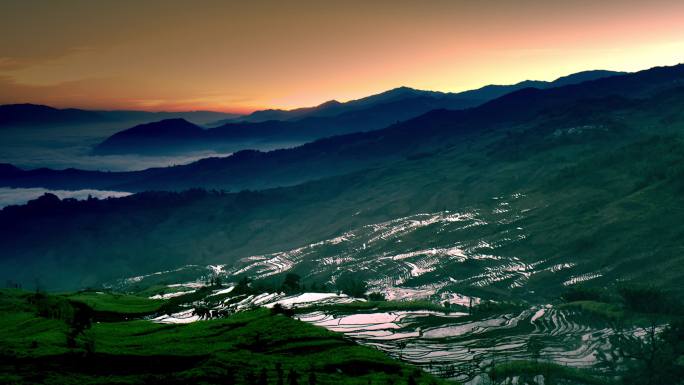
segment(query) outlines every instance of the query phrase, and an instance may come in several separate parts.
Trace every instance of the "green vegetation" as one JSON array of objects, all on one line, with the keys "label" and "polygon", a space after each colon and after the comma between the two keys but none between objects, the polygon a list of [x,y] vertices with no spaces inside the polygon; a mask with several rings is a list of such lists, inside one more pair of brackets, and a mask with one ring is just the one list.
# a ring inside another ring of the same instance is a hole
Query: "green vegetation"
[{"label": "green vegetation", "polygon": [[[679,364],[684,356],[684,319],[682,315],[684,308],[680,300],[671,294],[657,287],[632,284],[622,284],[614,290],[604,290],[601,297],[605,302],[590,300],[573,301],[561,304],[558,308],[574,308],[610,321],[613,328],[611,360],[607,363],[610,369],[620,372],[621,384],[636,385],[679,384],[684,378],[684,367]],[[574,295],[579,292],[586,293],[585,289],[573,290],[574,294],[561,296],[566,299],[589,298],[585,295],[581,296]],[[615,360],[622,361],[620,367],[615,366]]]},{"label": "green vegetation", "polygon": [[591,314],[610,320],[615,321],[622,320],[625,316],[625,311],[617,304],[586,300],[584,301],[577,301],[560,304],[558,308],[575,308],[587,313]]},{"label": "green vegetation", "polygon": [[627,323],[637,325],[648,325],[654,322],[666,322],[679,319],[684,311],[684,306],[681,301],[672,294],[658,287],[624,283],[616,288],[599,290],[594,288],[578,287],[571,288],[561,295],[561,299],[565,301],[557,307],[562,308],[573,308],[603,318],[612,322],[617,322],[623,324]]},{"label": "green vegetation", "polygon": [[617,382],[606,378],[604,374],[598,373],[588,370],[574,368],[553,363],[536,361],[511,361],[497,364],[491,368],[488,374],[490,379],[496,383],[515,376],[520,378],[519,383],[527,383],[535,377],[540,375],[545,378],[545,383],[555,384],[561,381],[567,381],[572,384],[577,385],[606,385],[617,384]]},{"label": "green vegetation", "polygon": [[151,314],[158,311],[165,301],[159,300],[152,300],[144,296],[108,292],[88,291],[82,291],[75,293],[62,296],[72,301],[84,303],[93,309],[98,317],[98,315],[103,317],[121,315],[119,316],[138,317]]},{"label": "green vegetation", "polygon": [[[279,382],[278,378],[289,383],[343,384],[403,384],[408,383],[437,384],[443,381],[389,358],[379,351],[352,343],[338,334],[262,309],[239,313],[227,318],[184,325],[164,325],[142,320],[135,321],[94,323],[77,337],[75,346],[68,346],[69,324],[64,319],[47,318],[38,314],[38,307],[33,299],[36,294],[14,290],[0,290],[0,384],[42,383],[47,384],[256,384],[258,378],[265,376],[268,384]],[[49,307],[59,308],[68,303],[64,296],[40,295],[50,301]],[[124,303],[135,303],[126,309],[141,308],[143,303],[128,299]],[[298,377],[297,383],[289,380]],[[149,306],[157,306],[151,300]]]}]

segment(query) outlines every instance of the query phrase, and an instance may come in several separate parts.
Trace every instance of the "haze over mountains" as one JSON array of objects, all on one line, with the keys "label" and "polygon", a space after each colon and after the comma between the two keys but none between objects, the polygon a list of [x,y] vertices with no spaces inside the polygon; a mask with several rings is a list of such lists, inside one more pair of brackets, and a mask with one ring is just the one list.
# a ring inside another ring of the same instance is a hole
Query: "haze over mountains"
[{"label": "haze over mountains", "polygon": [[[644,282],[657,275],[659,285],[680,291],[682,237],[676,224],[684,220],[681,207],[684,117],[684,65],[608,77],[549,89],[524,88],[474,108],[456,111],[436,110],[384,129],[317,140],[296,148],[268,152],[244,151],[226,158],[207,159],[189,165],[125,173],[46,169],[25,171],[5,164],[0,172],[0,185],[70,189],[91,188],[124,191],[207,189],[267,189],[254,192],[224,193],[195,190],[182,193],[148,192],[113,200],[79,202],[46,197],[21,207],[8,207],[0,212],[2,243],[15,252],[1,260],[2,271],[28,283],[36,277],[55,287],[68,288],[185,265],[217,263],[248,267],[254,271],[297,272],[307,279],[329,279],[342,272],[387,256],[392,263],[386,270],[358,270],[359,274],[405,289],[436,282],[447,282],[449,289],[484,297],[518,295],[530,298],[556,294],[568,281],[602,285],[621,279],[638,279]],[[384,243],[350,241],[371,229],[388,228],[378,234]],[[331,266],[325,258],[331,254],[345,257]],[[44,273],[58,264],[60,276]],[[300,248],[323,242],[303,255]],[[446,227],[463,219],[464,227]],[[102,243],[118,246],[101,250]]]},{"label": "haze over mountains", "polygon": [[295,148],[265,152],[255,151],[242,151],[228,157],[206,159],[186,165],[133,172],[105,173],[94,171],[66,170],[62,171],[45,169],[24,171],[5,164],[0,171],[0,183],[12,187],[42,187],[64,189],[94,188],[114,191],[182,190],[194,187],[216,188],[231,191],[287,186],[322,177],[341,174],[374,166],[390,161],[422,156],[459,138],[463,132],[481,131],[529,120],[550,109],[586,98],[617,97],[645,97],[655,92],[677,85],[683,70],[681,66],[658,68],[633,74],[607,77],[578,84],[546,89],[524,88],[474,108],[463,110],[435,110],[413,119],[380,130],[344,135],[318,140]]},{"label": "haze over mountains", "polygon": [[314,107],[291,110],[263,110],[244,116],[217,122],[216,126],[206,130],[174,120],[162,121],[155,124],[137,126],[117,133],[95,147],[94,154],[133,153],[170,153],[195,149],[224,149],[226,145],[241,143],[248,147],[251,143],[268,142],[299,143],[329,136],[380,129],[397,122],[406,120],[436,109],[448,109],[455,110],[477,106],[510,92],[529,87],[542,89],[581,82],[619,74],[611,71],[587,71],[563,77],[551,82],[539,81],[525,81],[512,85],[491,85],[474,90],[457,93],[448,93],[418,90],[406,87],[397,88],[364,98],[342,103],[333,100]]},{"label": "haze over mountains", "polygon": [[[182,118],[197,124],[203,124],[235,115],[213,112],[194,111],[188,112],[103,111],[90,111],[75,109],[58,109],[45,106],[25,104],[15,104],[0,107],[0,141],[4,144],[0,154],[0,163],[11,163],[21,167],[34,168],[44,167],[63,168],[73,167],[103,170],[139,170],[145,168],[187,163],[205,157],[231,154],[239,147],[226,152],[209,151],[196,151],[165,155],[121,155],[93,156],[92,148],[103,140],[119,131],[135,125],[173,118]],[[254,146],[260,149],[270,149],[274,146]]]},{"label": "haze over mountains", "polygon": [[[11,124],[0,124],[0,137],[5,146],[0,153],[0,163],[7,163],[25,169],[47,168],[58,169],[73,168],[96,171],[126,171],[186,164],[208,157],[223,157],[244,149],[266,151],[297,146],[309,140],[328,135],[330,130],[337,132],[357,131],[364,128],[375,129],[420,115],[431,107],[442,107],[449,98],[442,98],[440,93],[415,91],[404,87],[392,91],[345,103],[325,103],[321,106],[293,111],[295,115],[313,114],[317,116],[302,117],[301,123],[294,119],[289,120],[239,123],[232,121],[226,129],[205,130],[219,120],[229,118],[233,119],[232,115],[209,112],[186,112],[154,113],[139,111],[95,111],[73,110],[81,119],[62,115],[61,110],[43,106],[25,105],[9,105],[4,107],[0,120],[16,122]],[[503,90],[534,83],[543,86],[544,82],[528,82],[512,86],[488,86],[474,92],[474,96],[466,98],[457,97],[451,98],[458,104],[467,99],[468,103],[480,98],[490,98],[500,94]],[[178,137],[162,133],[168,122],[160,122],[167,119],[183,119],[203,129],[184,124],[190,133],[180,133]],[[152,135],[145,135],[138,131],[129,137],[127,128],[160,121]],[[574,75],[569,79],[608,75],[612,72],[599,72]],[[337,116],[340,111],[348,111]]]},{"label": "haze over mountains", "polygon": [[684,385],[684,0],[631,1],[318,1],[20,1],[0,3],[0,312],[0,384],[87,385]]},{"label": "haze over mountains", "polygon": [[42,105],[28,104],[9,104],[0,106],[0,127],[7,126],[38,126],[61,125],[67,124],[78,125],[97,123],[151,121],[172,118],[184,118],[202,124],[229,117],[236,117],[236,114],[208,111],[170,112],[157,112],[116,110],[108,111],[96,111],[70,108],[65,110]]}]

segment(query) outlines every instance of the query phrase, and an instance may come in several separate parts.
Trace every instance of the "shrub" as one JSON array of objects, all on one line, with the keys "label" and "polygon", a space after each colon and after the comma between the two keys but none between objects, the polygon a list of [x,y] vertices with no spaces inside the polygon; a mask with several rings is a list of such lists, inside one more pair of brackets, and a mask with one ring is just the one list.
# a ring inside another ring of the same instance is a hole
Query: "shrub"
[{"label": "shrub", "polygon": [[367,285],[365,281],[364,281],[358,277],[354,276],[354,274],[348,272],[342,274],[337,278],[336,283],[337,288],[343,293],[348,295],[352,297],[364,297],[367,289]]},{"label": "shrub", "polygon": [[627,285],[619,288],[619,293],[623,300],[626,307],[633,311],[645,313],[668,313],[672,311],[673,301],[668,298],[667,294],[662,289],[652,286]]},{"label": "shrub", "polygon": [[582,286],[574,286],[569,288],[561,295],[561,299],[566,302],[585,301],[597,301],[602,302],[606,299],[604,294],[600,290],[593,288]]},{"label": "shrub", "polygon": [[384,294],[379,292],[372,292],[374,293],[370,293],[367,298],[370,301],[385,301],[386,299]]}]

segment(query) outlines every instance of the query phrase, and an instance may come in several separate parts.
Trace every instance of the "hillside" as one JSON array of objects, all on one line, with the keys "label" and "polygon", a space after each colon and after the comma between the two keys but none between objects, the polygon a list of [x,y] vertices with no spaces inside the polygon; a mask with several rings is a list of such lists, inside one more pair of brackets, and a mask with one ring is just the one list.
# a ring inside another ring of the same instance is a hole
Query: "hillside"
[{"label": "hillside", "polygon": [[130,146],[137,146],[143,153],[147,150],[155,150],[145,148],[148,144],[147,139],[153,139],[155,142],[155,146],[161,146],[169,148],[174,147],[188,147],[195,141],[203,137],[204,131],[201,127],[181,118],[167,119],[155,122],[141,124],[114,134],[95,147],[94,153],[100,154],[115,153]]},{"label": "hillside", "polygon": [[[182,193],[144,193],[120,199],[80,202],[44,198],[21,207],[9,207],[0,212],[1,245],[14,253],[2,256],[2,277],[30,284],[37,279],[52,287],[69,288],[97,285],[105,281],[192,264],[222,264],[254,275],[279,275],[292,270],[313,281],[327,281],[345,271],[356,271],[379,288],[415,288],[438,284],[440,292],[459,292],[486,298],[514,296],[528,298],[554,296],[565,287],[580,282],[609,285],[617,279],[639,279],[679,291],[684,272],[680,267],[681,233],[676,223],[682,220],[680,160],[684,158],[682,88],[671,88],[641,100],[613,96],[575,101],[560,89],[531,92],[546,112],[529,119],[530,112],[517,110],[514,116],[526,119],[473,127],[453,125],[446,127],[435,124],[423,132],[421,144],[432,149],[422,152],[406,144],[406,156],[355,172],[285,188],[233,194],[197,191]],[[387,130],[378,143],[407,143],[403,134],[416,136],[402,125]],[[423,120],[458,116],[485,123],[493,119],[486,114],[472,116],[473,112],[442,112],[426,115]],[[634,84],[648,84],[648,88],[622,88],[642,97],[658,87],[641,76]],[[580,95],[605,86],[602,81],[568,90]],[[537,94],[561,93],[560,102]],[[507,100],[498,100],[486,108],[508,106]],[[338,262],[330,265],[329,255],[339,256]],[[58,265],[63,274],[49,274]],[[122,245],[102,250],[101,244]],[[661,84],[677,84],[671,77]],[[506,98],[517,103],[513,95]]]},{"label": "hillside", "polygon": [[[225,318],[187,325],[164,325],[140,319],[112,322],[91,322],[94,309],[78,300],[78,296],[35,294],[14,290],[0,290],[0,313],[2,320],[0,339],[3,348],[0,354],[0,382],[8,384],[32,383],[51,384],[185,384],[190,383],[213,384],[253,384],[257,381],[282,381],[295,375],[300,383],[353,384],[404,382],[409,376],[418,384],[437,384],[443,381],[391,358],[372,348],[361,346],[327,330],[262,309],[236,314]],[[99,293],[106,299],[124,297],[142,302],[155,303],[147,298]],[[131,317],[135,316],[121,307],[120,312]]]},{"label": "hillside", "polygon": [[[64,171],[42,169],[0,174],[0,184],[13,187],[40,187],[66,189],[94,188],[106,190],[135,192],[149,190],[180,190],[196,187],[212,188],[233,191],[295,185],[309,180],[352,172],[402,159],[411,158],[459,143],[468,135],[474,135],[476,141],[481,141],[478,135],[514,125],[524,123],[555,110],[570,107],[582,100],[590,107],[591,99],[611,97],[642,98],[679,85],[684,80],[684,65],[651,69],[633,74],[609,77],[577,84],[543,90],[528,88],[511,93],[475,108],[457,111],[435,110],[413,119],[375,131],[343,135],[322,139],[294,148],[267,152],[253,151],[242,151],[225,158],[205,159],[188,165],[133,172],[107,173],[69,169]],[[581,115],[567,114],[572,121],[562,122],[566,125],[583,117]],[[605,105],[608,110],[613,106]]]}]

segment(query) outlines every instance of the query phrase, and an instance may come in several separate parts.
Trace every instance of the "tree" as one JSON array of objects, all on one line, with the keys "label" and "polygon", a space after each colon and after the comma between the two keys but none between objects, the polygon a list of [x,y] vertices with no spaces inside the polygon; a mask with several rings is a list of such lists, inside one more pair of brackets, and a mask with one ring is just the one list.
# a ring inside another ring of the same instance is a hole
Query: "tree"
[{"label": "tree", "polygon": [[379,292],[373,292],[368,295],[368,300],[371,301],[385,301],[386,299],[384,294]]},{"label": "tree", "polygon": [[267,369],[263,368],[262,369],[259,376],[258,385],[268,385]]},{"label": "tree", "polygon": [[277,385],[283,385],[284,381],[284,373],[282,368],[282,364],[279,362],[275,364],[275,367],[277,375]]},{"label": "tree", "polygon": [[541,352],[544,347],[543,342],[539,336],[532,335],[528,341],[527,346],[527,350],[530,355],[535,362],[539,362],[538,361],[541,355]]},{"label": "tree", "polygon": [[[69,330],[67,333],[67,346],[71,348],[76,347],[76,338],[92,325],[92,320],[94,313],[91,307],[79,302],[69,302],[73,308],[73,314],[70,320],[68,320]],[[86,352],[90,353],[94,352],[95,343],[94,340],[90,341],[86,341]]]},{"label": "tree", "polygon": [[275,315],[278,314],[282,314],[288,317],[292,317],[295,315],[295,311],[293,309],[287,308],[286,308],[279,303],[276,303],[271,309],[271,314]]},{"label": "tree", "polygon": [[630,285],[619,287],[619,292],[626,306],[631,310],[644,313],[667,313],[671,311],[672,304],[667,295],[663,290],[652,286]]},{"label": "tree", "polygon": [[622,333],[617,340],[617,354],[627,361],[628,371],[623,378],[623,384],[638,385],[675,384],[684,379],[684,369],[676,363],[683,350],[682,345],[684,335],[676,324],[665,329],[662,333],[658,333],[658,324],[657,319],[654,315],[651,319],[650,325],[642,329],[643,336],[638,337],[631,333]]},{"label": "tree", "polygon": [[288,380],[288,385],[299,385],[298,382],[299,375],[294,369],[290,369],[287,380]]},{"label": "tree", "polygon": [[247,385],[255,385],[257,384],[257,380],[252,370],[248,370],[245,376],[245,381]]},{"label": "tree", "polygon": [[252,281],[250,278],[246,276],[239,280],[232,292],[235,295],[246,294],[250,294],[252,289],[251,289],[250,285]]},{"label": "tree", "polygon": [[340,275],[336,280],[336,285],[339,290],[343,293],[349,295],[347,296],[362,298],[360,297],[364,297],[367,290],[367,283],[358,277],[354,276],[354,273],[347,272]]},{"label": "tree", "polygon": [[300,282],[301,278],[298,274],[292,273],[288,273],[286,276],[282,285],[282,289],[284,292],[289,294],[294,293],[301,292],[301,287]]}]

